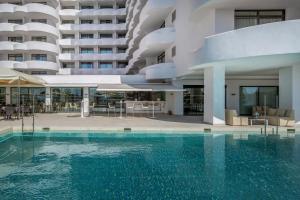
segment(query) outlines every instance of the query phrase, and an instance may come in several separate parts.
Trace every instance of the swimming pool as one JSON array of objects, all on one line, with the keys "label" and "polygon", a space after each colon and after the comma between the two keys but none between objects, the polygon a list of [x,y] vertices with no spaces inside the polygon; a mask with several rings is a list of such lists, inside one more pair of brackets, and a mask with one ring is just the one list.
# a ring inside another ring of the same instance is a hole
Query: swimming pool
[{"label": "swimming pool", "polygon": [[300,139],[299,134],[292,138],[283,138],[273,135],[267,137],[259,135],[250,135],[241,139],[231,134],[128,134],[120,133],[111,134],[87,133],[37,133],[33,136],[22,136],[16,133],[0,137],[0,199],[89,199],[213,199],[300,199]]}]

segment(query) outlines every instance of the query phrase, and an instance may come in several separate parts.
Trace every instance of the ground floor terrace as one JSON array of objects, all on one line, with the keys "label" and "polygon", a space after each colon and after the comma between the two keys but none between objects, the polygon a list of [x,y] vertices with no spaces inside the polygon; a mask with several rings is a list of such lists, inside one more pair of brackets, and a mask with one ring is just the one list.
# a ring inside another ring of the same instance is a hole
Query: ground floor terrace
[{"label": "ground floor terrace", "polygon": [[[209,68],[201,75],[184,77],[173,82],[174,87],[170,88],[156,89],[154,92],[147,89],[153,86],[160,87],[166,84],[154,84],[144,83],[147,87],[143,90],[135,88],[131,90],[121,91],[125,84],[120,84],[117,89],[111,90],[112,84],[102,84],[100,88],[96,83],[93,85],[78,85],[78,83],[49,85],[34,87],[16,87],[0,86],[0,103],[2,106],[9,105],[17,106],[19,104],[27,108],[28,114],[33,110],[38,113],[79,113],[83,110],[85,118],[98,115],[103,116],[135,116],[154,117],[158,114],[165,114],[179,116],[199,116],[198,123],[203,122],[211,124],[225,124],[225,110],[235,110],[238,115],[243,116],[253,117],[258,114],[261,117],[269,114],[269,109],[283,109],[285,113],[281,113],[277,110],[276,115],[284,116],[288,110],[292,111],[297,124],[300,120],[299,116],[300,110],[299,106],[300,99],[297,91],[297,87],[300,83],[299,76],[294,75],[300,72],[297,68],[285,68],[269,72],[264,71],[254,74],[226,75],[225,71],[217,68]],[[80,78],[86,78],[89,76],[83,76]]]}]

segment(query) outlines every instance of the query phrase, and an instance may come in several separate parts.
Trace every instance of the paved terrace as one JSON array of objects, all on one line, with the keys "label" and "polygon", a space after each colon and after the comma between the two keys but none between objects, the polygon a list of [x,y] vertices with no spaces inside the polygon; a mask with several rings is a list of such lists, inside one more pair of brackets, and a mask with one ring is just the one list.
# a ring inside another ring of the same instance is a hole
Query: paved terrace
[{"label": "paved terrace", "polygon": [[[130,128],[133,130],[164,131],[202,131],[206,128],[210,128],[214,131],[236,131],[240,132],[249,131],[254,131],[259,132],[263,126],[241,126],[237,127],[227,126],[214,126],[206,124],[202,122],[202,117],[188,116],[180,116],[158,115],[154,120],[147,116],[131,117],[133,116],[120,118],[117,116],[110,117],[106,116],[93,116],[85,118],[81,118],[79,114],[75,113],[58,113],[53,114],[35,114],[35,130],[41,130],[44,128],[50,128],[50,130],[123,130],[126,128]],[[4,120],[0,119],[0,131],[4,129],[11,128],[14,130],[21,130],[21,120]],[[24,124],[25,130],[32,130],[32,117],[24,117]],[[287,128],[283,127],[279,129],[282,132],[286,132]],[[268,131],[271,132],[273,127],[269,126]],[[300,131],[300,127],[297,127],[297,131]]]}]

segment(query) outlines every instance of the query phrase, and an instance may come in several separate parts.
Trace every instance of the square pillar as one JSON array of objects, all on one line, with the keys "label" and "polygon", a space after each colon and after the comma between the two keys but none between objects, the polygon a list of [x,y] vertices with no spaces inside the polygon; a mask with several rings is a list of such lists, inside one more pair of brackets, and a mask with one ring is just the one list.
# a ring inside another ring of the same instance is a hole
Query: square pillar
[{"label": "square pillar", "polygon": [[45,102],[46,108],[46,112],[51,112],[52,103],[51,98],[51,88],[50,87],[46,87],[46,97]]},{"label": "square pillar", "polygon": [[84,87],[83,90],[83,113],[84,117],[88,117],[89,115],[89,89],[88,87]]},{"label": "square pillar", "polygon": [[204,122],[215,125],[224,125],[225,123],[225,67],[223,66],[216,66],[212,67],[209,67],[205,69],[204,70]]},{"label": "square pillar", "polygon": [[295,114],[295,120],[296,124],[300,124],[300,94],[299,90],[300,80],[300,64],[291,67],[281,68],[279,71],[279,104],[280,108],[285,109],[290,109],[294,110]]},{"label": "square pillar", "polygon": [[11,88],[10,87],[6,87],[5,92],[6,93],[5,97],[6,99],[5,98],[6,105],[12,104],[11,103]]}]

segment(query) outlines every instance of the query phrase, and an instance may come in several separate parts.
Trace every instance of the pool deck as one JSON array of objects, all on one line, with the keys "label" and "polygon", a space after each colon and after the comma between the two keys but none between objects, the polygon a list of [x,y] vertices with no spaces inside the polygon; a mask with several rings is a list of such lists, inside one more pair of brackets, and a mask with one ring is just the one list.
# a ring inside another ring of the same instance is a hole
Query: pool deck
[{"label": "pool deck", "polygon": [[[147,116],[129,117],[125,117],[121,118],[117,116],[110,117],[106,116],[93,116],[82,119],[78,113],[58,113],[53,114],[35,114],[35,130],[41,130],[44,128],[50,128],[51,131],[69,130],[101,131],[109,130],[112,131],[122,131],[126,128],[130,128],[134,131],[202,131],[206,128],[210,128],[211,130],[216,132],[221,131],[227,131],[246,132],[251,131],[256,132],[260,132],[263,126],[259,125],[253,126],[224,126],[226,125],[218,126],[213,126],[202,122],[202,117],[190,116],[179,116],[159,115],[153,119]],[[11,129],[16,131],[21,130],[22,125],[21,120],[4,120],[0,119],[0,132],[4,130]],[[32,130],[32,117],[24,117],[24,130]],[[285,133],[288,128],[286,127],[282,127],[278,130]],[[267,131],[271,132],[273,127],[269,126]],[[300,131],[299,125],[295,130]]]}]

